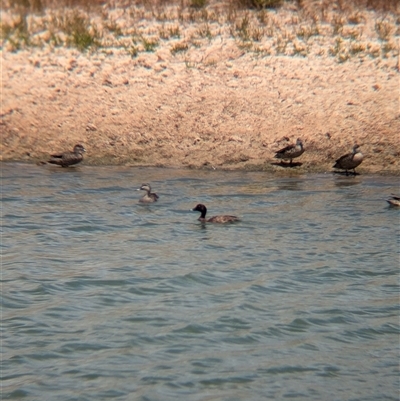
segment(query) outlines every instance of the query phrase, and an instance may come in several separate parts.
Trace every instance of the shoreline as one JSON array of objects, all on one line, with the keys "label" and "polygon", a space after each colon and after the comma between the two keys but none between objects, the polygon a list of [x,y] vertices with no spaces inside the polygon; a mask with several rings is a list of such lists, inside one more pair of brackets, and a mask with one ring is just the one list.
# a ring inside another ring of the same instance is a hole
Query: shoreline
[{"label": "shoreline", "polygon": [[[147,168],[189,170],[209,171],[240,172],[255,172],[266,173],[283,177],[292,177],[296,176],[320,174],[347,177],[345,171],[331,168],[306,166],[282,167],[277,165],[273,162],[268,161],[263,164],[247,164],[242,166],[234,165],[228,167],[224,166],[215,167],[210,165],[200,166],[183,165],[145,164],[134,164],[128,163],[120,164],[106,163],[88,164],[85,160],[80,164],[66,168],[64,168],[41,161],[34,161],[23,158],[19,159],[12,159],[0,162],[0,165],[11,164],[19,164],[27,166],[32,166],[62,171],[78,169],[86,167],[94,168],[98,167],[113,168],[134,168],[142,169]],[[348,177],[369,176],[396,177],[400,177],[400,171],[396,170],[377,170],[371,171],[368,169],[363,169],[361,164],[356,170],[356,175],[349,171]]]}]

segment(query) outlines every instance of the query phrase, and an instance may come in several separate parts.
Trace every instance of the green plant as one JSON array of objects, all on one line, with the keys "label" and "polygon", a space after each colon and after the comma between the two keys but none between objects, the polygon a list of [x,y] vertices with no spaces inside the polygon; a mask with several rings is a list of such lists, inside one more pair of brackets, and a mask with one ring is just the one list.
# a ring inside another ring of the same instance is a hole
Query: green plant
[{"label": "green plant", "polygon": [[1,37],[3,41],[8,40],[10,44],[13,51],[17,51],[23,46],[27,46],[31,44],[30,34],[28,28],[27,15],[21,13],[13,22],[9,23],[1,22]]},{"label": "green plant", "polygon": [[126,49],[128,53],[131,57],[132,58],[138,57],[137,56],[139,52],[137,47],[133,45],[130,46],[126,48]]},{"label": "green plant", "polygon": [[159,45],[159,41],[156,39],[148,39],[144,37],[142,37],[141,40],[144,50],[144,51],[149,52],[154,52],[156,47]]},{"label": "green plant", "polygon": [[99,47],[100,43],[100,35],[95,25],[91,25],[87,17],[81,14],[78,10],[74,10],[71,14],[67,14],[64,19],[63,23],[64,31],[68,34],[67,45],[69,46],[73,46],[82,51],[92,47]]}]

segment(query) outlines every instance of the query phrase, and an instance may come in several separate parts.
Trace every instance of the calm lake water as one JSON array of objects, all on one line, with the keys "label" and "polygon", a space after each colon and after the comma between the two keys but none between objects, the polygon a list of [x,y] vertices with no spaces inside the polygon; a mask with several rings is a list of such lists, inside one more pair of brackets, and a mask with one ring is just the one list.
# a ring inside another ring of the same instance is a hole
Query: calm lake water
[{"label": "calm lake water", "polygon": [[[2,163],[2,399],[49,400],[147,400],[151,401],[202,400],[391,400],[399,400],[399,269],[400,209],[389,208],[384,199],[392,192],[399,193],[399,177],[362,176],[350,177],[328,174],[287,177],[260,172],[195,171],[175,169],[102,167],[81,166],[75,169]],[[189,211],[198,203],[205,203],[211,215],[236,214],[242,221],[229,225],[204,225],[197,221],[199,213]],[[160,196],[159,202],[147,206],[137,203],[143,192],[134,190],[147,181]]]}]

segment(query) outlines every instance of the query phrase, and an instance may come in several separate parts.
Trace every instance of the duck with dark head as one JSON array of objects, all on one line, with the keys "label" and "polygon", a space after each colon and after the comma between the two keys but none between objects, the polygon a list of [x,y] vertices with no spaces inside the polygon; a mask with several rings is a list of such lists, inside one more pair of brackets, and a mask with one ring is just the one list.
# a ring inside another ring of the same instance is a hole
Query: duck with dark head
[{"label": "duck with dark head", "polygon": [[47,163],[59,165],[62,167],[67,167],[78,164],[83,161],[83,153],[87,151],[82,144],[78,144],[74,146],[73,151],[67,151],[59,154],[55,154],[51,155],[51,159]]},{"label": "duck with dark head", "polygon": [[215,223],[230,223],[235,222],[240,220],[237,216],[229,215],[224,215],[214,216],[210,218],[206,219],[206,216],[207,210],[206,206],[202,204],[198,204],[195,208],[192,209],[192,211],[197,211],[201,213],[200,217],[197,219],[200,221],[206,223],[204,222]]},{"label": "duck with dark head", "polygon": [[159,198],[159,197],[156,193],[152,193],[150,184],[146,183],[143,183],[140,188],[136,189],[138,190],[142,190],[146,191],[146,193],[143,197],[139,199],[139,202],[144,203],[151,203],[156,202]]}]

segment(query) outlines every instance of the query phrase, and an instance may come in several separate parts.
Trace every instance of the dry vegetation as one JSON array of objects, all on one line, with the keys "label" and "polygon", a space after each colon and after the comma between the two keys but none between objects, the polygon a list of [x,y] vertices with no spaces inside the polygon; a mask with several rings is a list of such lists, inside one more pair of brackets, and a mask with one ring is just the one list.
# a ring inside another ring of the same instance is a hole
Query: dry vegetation
[{"label": "dry vegetation", "polygon": [[109,2],[76,0],[65,0],[63,8],[60,2],[41,0],[18,0],[5,3],[2,10],[1,34],[3,50],[14,51],[28,47],[75,47],[80,51],[103,52],[108,53],[118,51],[137,57],[141,52],[153,52],[160,47],[167,47],[172,54],[184,56],[188,65],[193,66],[190,57],[191,50],[209,46],[210,41],[234,41],[239,49],[260,56],[284,55],[305,57],[312,55],[334,57],[340,64],[354,57],[361,58],[365,57],[380,58],[397,57],[399,51],[396,40],[400,33],[400,2],[396,0],[384,0],[322,1],[302,0],[287,3],[282,0],[233,0],[226,2],[216,2],[204,0],[190,0],[186,2],[149,1],[137,2],[118,0]]},{"label": "dry vegetation", "polygon": [[270,169],[282,171],[281,167],[272,165],[274,152],[301,137],[307,150],[301,157],[302,166],[296,171],[330,171],[335,158],[351,150],[355,141],[361,143],[365,158],[360,172],[384,172],[400,174],[400,122],[398,88],[399,70],[400,0],[296,0],[226,0],[137,1],[111,0],[107,2],[82,0],[8,0],[3,2],[1,14],[2,62],[2,96],[0,157],[4,160],[22,160],[33,162],[45,159],[49,153],[71,148],[79,141],[88,149],[85,159],[86,164],[108,164]]}]

